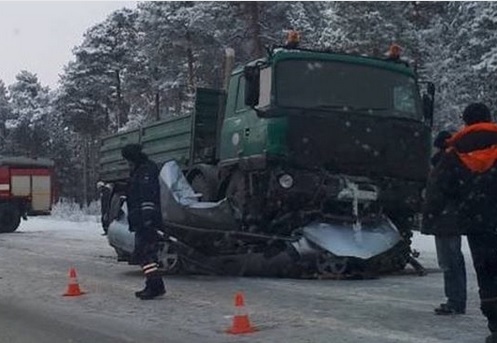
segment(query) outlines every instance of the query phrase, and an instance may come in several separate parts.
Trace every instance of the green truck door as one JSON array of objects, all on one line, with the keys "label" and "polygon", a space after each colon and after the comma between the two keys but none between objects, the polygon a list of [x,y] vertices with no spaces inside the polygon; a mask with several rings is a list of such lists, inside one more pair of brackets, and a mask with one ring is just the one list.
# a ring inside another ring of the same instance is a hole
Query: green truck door
[{"label": "green truck door", "polygon": [[229,88],[224,120],[221,133],[220,151],[219,155],[221,161],[237,159],[239,157],[243,155],[244,143],[244,130],[246,126],[243,108],[244,104],[244,100],[240,95],[238,91],[241,81],[241,74],[237,74],[231,78]]},{"label": "green truck door", "polygon": [[226,114],[221,135],[220,154],[220,161],[230,160],[262,154],[265,150],[267,131],[267,119],[259,118],[254,110],[245,105],[245,96],[244,92],[245,86],[245,80],[242,74],[237,74],[231,79],[228,98],[226,108]]}]

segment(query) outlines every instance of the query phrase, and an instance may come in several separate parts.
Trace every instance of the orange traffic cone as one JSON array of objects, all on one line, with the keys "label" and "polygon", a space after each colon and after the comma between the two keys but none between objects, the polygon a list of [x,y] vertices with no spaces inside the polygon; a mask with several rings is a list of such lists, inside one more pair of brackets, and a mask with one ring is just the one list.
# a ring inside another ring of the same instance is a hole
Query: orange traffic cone
[{"label": "orange traffic cone", "polygon": [[239,292],[235,294],[235,315],[233,319],[232,327],[226,330],[227,333],[234,334],[240,334],[251,333],[257,330],[251,326],[250,321],[244,307],[244,298],[243,293]]},{"label": "orange traffic cone", "polygon": [[70,268],[69,273],[69,281],[67,290],[65,294],[62,295],[67,296],[79,296],[85,293],[80,290],[80,288],[77,279],[76,271],[75,268]]}]

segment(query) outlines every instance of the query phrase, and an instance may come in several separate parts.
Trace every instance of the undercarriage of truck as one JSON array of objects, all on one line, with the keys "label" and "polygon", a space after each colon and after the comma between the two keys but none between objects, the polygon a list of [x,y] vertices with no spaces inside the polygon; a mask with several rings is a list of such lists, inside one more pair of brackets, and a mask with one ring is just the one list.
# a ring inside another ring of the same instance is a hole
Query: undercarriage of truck
[{"label": "undercarriage of truck", "polygon": [[[246,275],[296,277],[371,277],[383,273],[400,271],[410,262],[420,274],[424,270],[416,261],[410,247],[411,227],[407,220],[393,222],[380,204],[381,191],[377,185],[367,178],[337,175],[324,171],[320,172],[272,169],[264,174],[251,174],[234,171],[222,192],[224,196],[218,201],[200,201],[213,196],[199,193],[199,189],[207,190],[206,184],[199,188],[198,180],[191,186],[176,163],[170,160],[162,169],[160,179],[163,222],[164,226],[161,230],[163,238],[160,260],[165,271],[169,273],[187,272],[227,275]],[[125,207],[107,229],[109,242],[116,250],[120,259],[133,263],[134,235],[128,231]]]}]

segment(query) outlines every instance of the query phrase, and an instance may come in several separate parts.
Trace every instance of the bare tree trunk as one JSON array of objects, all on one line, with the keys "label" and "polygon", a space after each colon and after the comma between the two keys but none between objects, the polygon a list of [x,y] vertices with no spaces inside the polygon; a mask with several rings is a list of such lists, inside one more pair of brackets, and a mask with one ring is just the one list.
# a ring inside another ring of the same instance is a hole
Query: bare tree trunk
[{"label": "bare tree trunk", "polygon": [[234,49],[230,48],[226,48],[225,50],[225,54],[223,76],[223,90],[227,91],[229,84],[229,82],[234,65],[235,61],[235,53]]},{"label": "bare tree trunk", "polygon": [[417,74],[418,73],[420,65],[422,64],[421,58],[420,47],[420,41],[421,21],[422,19],[418,2],[414,1],[412,3],[414,8],[413,9],[413,20],[415,27],[416,38],[414,46],[414,70]]},{"label": "bare tree trunk", "polygon": [[97,198],[96,193],[96,186],[98,175],[98,163],[99,143],[98,139],[91,134],[90,144],[89,165],[89,191],[90,189],[89,196],[89,201],[93,201]]},{"label": "bare tree trunk", "polygon": [[117,114],[116,118],[117,128],[119,129],[121,126],[121,99],[120,82],[119,71],[117,70],[115,70],[116,82],[116,89],[117,95],[116,93],[117,99]]},{"label": "bare tree trunk", "polygon": [[248,21],[251,43],[252,41],[252,52],[253,58],[258,58],[264,56],[264,48],[260,39],[261,33],[259,22],[260,21],[259,17],[259,13],[261,4],[257,1],[252,2],[246,2],[248,17],[249,17]]},{"label": "bare tree trunk", "polygon": [[158,121],[160,120],[160,95],[158,91],[157,92],[155,95],[155,120]]},{"label": "bare tree trunk", "polygon": [[187,45],[186,52],[187,56],[188,72],[188,92],[192,95],[195,91],[196,85],[194,69],[194,59],[192,45],[191,35],[189,31],[187,31],[186,34]]},{"label": "bare tree trunk", "polygon": [[120,72],[119,70],[115,70],[116,81],[116,85],[117,109],[118,113],[117,114],[117,120],[118,128],[122,127],[127,121],[127,115],[125,112],[121,85],[122,83],[120,77]]},{"label": "bare tree trunk", "polygon": [[88,144],[87,140],[88,142],[87,136],[83,135],[82,149],[83,169],[82,167],[83,177],[83,204],[86,205],[88,204]]}]

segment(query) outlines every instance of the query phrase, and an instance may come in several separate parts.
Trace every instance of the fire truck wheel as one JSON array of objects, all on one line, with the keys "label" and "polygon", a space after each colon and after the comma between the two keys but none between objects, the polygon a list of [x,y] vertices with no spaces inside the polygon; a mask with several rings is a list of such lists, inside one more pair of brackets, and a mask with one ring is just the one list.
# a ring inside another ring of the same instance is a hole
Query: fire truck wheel
[{"label": "fire truck wheel", "polygon": [[18,207],[12,204],[0,204],[0,233],[7,233],[14,232],[18,227],[20,223],[21,216]]}]

